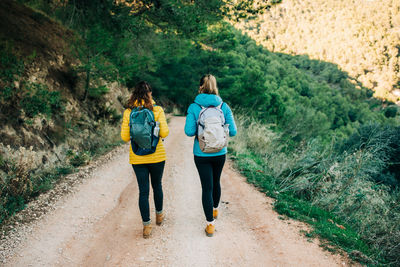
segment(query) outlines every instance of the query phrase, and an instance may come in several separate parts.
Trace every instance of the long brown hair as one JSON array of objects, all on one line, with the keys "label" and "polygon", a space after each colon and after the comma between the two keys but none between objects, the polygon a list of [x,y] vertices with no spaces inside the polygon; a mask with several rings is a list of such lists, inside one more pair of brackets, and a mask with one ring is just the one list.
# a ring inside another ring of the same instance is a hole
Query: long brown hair
[{"label": "long brown hair", "polygon": [[133,89],[132,95],[131,96],[128,102],[127,107],[131,109],[142,105],[146,108],[150,110],[153,110],[153,100],[150,94],[148,93],[152,92],[152,90],[151,86],[145,81],[140,81],[142,82],[137,83]]},{"label": "long brown hair", "polygon": [[218,91],[216,79],[213,75],[209,74],[205,74],[200,80],[199,91],[199,93],[210,94],[218,95],[219,94]]}]

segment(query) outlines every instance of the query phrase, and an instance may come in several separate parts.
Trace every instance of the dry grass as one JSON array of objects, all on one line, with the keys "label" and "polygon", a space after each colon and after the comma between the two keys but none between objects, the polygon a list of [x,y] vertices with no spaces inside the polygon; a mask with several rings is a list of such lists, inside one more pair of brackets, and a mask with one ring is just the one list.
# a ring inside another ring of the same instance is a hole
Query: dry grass
[{"label": "dry grass", "polygon": [[22,147],[14,148],[0,144],[0,223],[18,211],[23,209],[28,201],[33,197],[52,188],[54,183],[63,175],[71,172],[76,167],[88,164],[93,158],[107,152],[116,145],[120,144],[119,127],[100,121],[96,129],[77,131],[71,131],[69,136],[66,142],[56,147],[51,151],[35,151],[32,147],[28,148]]},{"label": "dry grass", "polygon": [[253,172],[261,170],[265,176],[259,183],[266,190],[272,190],[276,193],[289,193],[299,199],[308,201],[312,205],[320,208],[340,218],[346,225],[350,225],[375,253],[374,258],[385,257],[391,265],[400,265],[400,204],[400,190],[375,182],[372,177],[381,172],[384,159],[377,157],[377,152],[380,148],[360,149],[353,153],[339,153],[331,146],[324,146],[315,140],[308,143],[289,153],[282,152],[283,144],[280,136],[272,131],[268,125],[263,125],[242,115],[236,117],[238,128],[238,136],[234,138],[230,144],[235,156],[240,160],[240,165]]}]

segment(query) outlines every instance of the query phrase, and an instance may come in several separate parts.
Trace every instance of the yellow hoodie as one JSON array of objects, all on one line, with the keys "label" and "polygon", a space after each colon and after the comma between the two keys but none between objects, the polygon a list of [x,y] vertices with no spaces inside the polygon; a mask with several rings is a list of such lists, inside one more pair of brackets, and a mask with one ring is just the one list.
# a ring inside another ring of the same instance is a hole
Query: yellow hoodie
[{"label": "yellow hoodie", "polygon": [[[164,111],[162,107],[158,106],[154,106],[153,109],[154,116],[156,121],[160,122],[160,129],[159,134],[160,138],[155,153],[147,155],[141,156],[134,154],[130,146],[130,151],[129,164],[143,164],[156,163],[161,162],[166,160],[166,154],[162,139],[168,136],[169,132],[168,126],[166,120]],[[121,136],[122,140],[126,142],[130,141],[130,136],[129,121],[130,117],[131,109],[126,109],[123,115],[123,119],[121,129]],[[155,103],[153,100],[153,106]]]}]

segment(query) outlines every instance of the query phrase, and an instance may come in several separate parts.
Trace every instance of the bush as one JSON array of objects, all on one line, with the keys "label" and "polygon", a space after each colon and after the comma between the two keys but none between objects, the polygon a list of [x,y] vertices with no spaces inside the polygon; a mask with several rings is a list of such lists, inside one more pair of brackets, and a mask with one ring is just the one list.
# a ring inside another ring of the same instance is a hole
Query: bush
[{"label": "bush", "polygon": [[24,62],[16,56],[12,50],[13,45],[7,42],[4,42],[0,43],[0,79],[2,82],[6,82],[10,83],[14,81],[16,77],[20,76],[22,73],[24,69]]},{"label": "bush", "polygon": [[49,117],[56,114],[58,112],[62,111],[63,106],[60,93],[56,91],[48,91],[46,86],[39,84],[35,83],[31,83],[26,85],[27,92],[20,102],[21,107],[23,108],[25,112],[28,117],[32,118],[39,114],[43,114]]},{"label": "bush", "polygon": [[[389,261],[394,266],[400,264],[400,248],[397,241],[400,234],[400,208],[399,204],[400,192],[397,179],[399,168],[399,158],[400,128],[374,124],[362,126],[349,138],[326,144],[318,139],[309,139],[308,143],[297,144],[295,150],[286,150],[288,144],[283,143],[284,136],[275,133],[266,126],[245,116],[239,115],[235,117],[238,125],[238,135],[230,143],[230,149],[234,154],[238,168],[247,176],[249,181],[266,190],[267,194],[276,198],[275,207],[281,213],[307,222],[314,226],[314,232],[338,245],[362,262],[374,265],[379,265]],[[334,223],[344,227],[341,231]],[[327,222],[328,218],[332,223]]]},{"label": "bush", "polygon": [[89,97],[95,98],[99,98],[108,93],[110,89],[105,86],[100,86],[98,87],[93,87],[89,88],[89,89],[88,93]]},{"label": "bush", "polygon": [[388,106],[384,111],[384,113],[385,117],[389,118],[396,117],[396,116],[398,113],[398,107],[395,105],[390,105],[392,106]]},{"label": "bush", "polygon": [[2,209],[0,209],[0,223],[5,219],[12,215],[16,212],[24,208],[26,200],[32,192],[33,188],[31,179],[30,178],[30,170],[36,167],[36,162],[34,157],[34,153],[32,146],[28,150],[21,146],[17,154],[9,147],[2,147],[1,156],[1,171],[3,175],[0,181],[0,202],[2,205]]},{"label": "bush", "polygon": [[[398,160],[400,157],[400,127],[388,126],[390,125],[369,124],[360,127],[357,132],[338,145],[339,153],[355,153],[358,151],[364,151],[364,153],[370,153],[373,158],[365,169],[369,169],[367,177],[368,177],[378,183],[383,183],[390,186],[395,187],[400,185],[400,164]],[[372,170],[373,167],[377,168],[376,170]]]},{"label": "bush", "polygon": [[86,151],[78,151],[74,152],[70,150],[71,151],[68,151],[67,155],[69,159],[69,162],[72,166],[77,167],[89,164],[89,163],[91,159],[90,154]]}]

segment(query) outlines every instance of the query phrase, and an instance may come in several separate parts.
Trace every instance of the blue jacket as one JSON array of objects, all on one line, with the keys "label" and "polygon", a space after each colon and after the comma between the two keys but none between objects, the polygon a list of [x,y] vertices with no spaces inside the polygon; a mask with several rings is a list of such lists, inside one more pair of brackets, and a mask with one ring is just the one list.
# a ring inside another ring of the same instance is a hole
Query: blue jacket
[{"label": "blue jacket", "polygon": [[[184,130],[186,135],[190,137],[195,136],[197,132],[197,122],[198,118],[201,108],[199,105],[206,107],[211,106],[217,106],[221,104],[222,100],[219,96],[211,94],[199,94],[195,99],[194,103],[189,106],[187,113],[186,121]],[[225,118],[225,123],[229,125],[229,136],[235,136],[237,132],[237,128],[234,120],[232,112],[229,106],[225,102],[221,108],[224,114]],[[199,142],[196,137],[194,141],[193,152],[195,156],[206,157],[210,157],[223,155],[227,153],[227,147],[224,148],[220,151],[216,153],[206,153],[202,152],[199,146]]]}]

